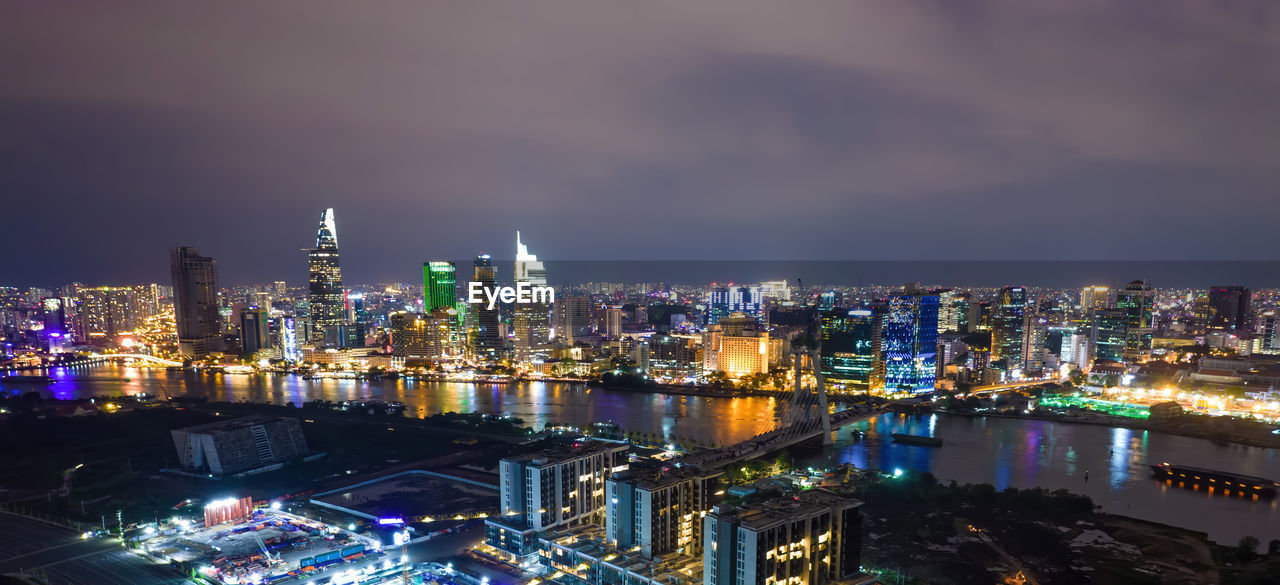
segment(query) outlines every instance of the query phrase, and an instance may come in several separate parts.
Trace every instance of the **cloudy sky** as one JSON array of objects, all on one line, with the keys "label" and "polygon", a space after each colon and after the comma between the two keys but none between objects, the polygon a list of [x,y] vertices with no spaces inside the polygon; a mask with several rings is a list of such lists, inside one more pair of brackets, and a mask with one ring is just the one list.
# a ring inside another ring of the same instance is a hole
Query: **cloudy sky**
[{"label": "cloudy sky", "polygon": [[1195,2],[714,1],[578,2],[12,2],[0,0],[0,189],[3,242],[0,284],[167,280],[167,248],[190,244],[219,259],[224,281],[305,280],[304,255],[323,207],[335,207],[348,281],[411,280],[424,259],[514,255],[514,230],[521,229],[533,252],[550,259],[1276,259],[1280,192],[1280,9],[1271,1]]}]

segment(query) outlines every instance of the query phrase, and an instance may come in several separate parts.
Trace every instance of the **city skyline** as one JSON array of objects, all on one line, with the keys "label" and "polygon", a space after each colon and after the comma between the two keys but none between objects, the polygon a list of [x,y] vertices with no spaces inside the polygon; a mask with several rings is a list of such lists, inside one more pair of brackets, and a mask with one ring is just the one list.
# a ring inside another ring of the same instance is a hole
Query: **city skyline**
[{"label": "city skyline", "polygon": [[[288,9],[228,3],[197,10],[159,3],[128,17],[105,7],[11,6],[0,28],[1,115],[0,154],[8,211],[15,217],[45,217],[49,200],[72,205],[53,222],[11,223],[10,242],[28,242],[28,252],[9,256],[4,277],[22,282],[161,280],[163,249],[191,245],[221,258],[227,282],[265,281],[297,274],[293,251],[308,244],[304,232],[289,227],[302,209],[336,207],[343,218],[350,281],[393,281],[424,257],[467,258],[523,228],[546,260],[966,259],[979,260],[1274,259],[1269,235],[1280,177],[1271,159],[1280,119],[1272,106],[1280,81],[1270,67],[1278,52],[1273,4],[1246,1],[1227,11],[1192,4],[1139,9],[1111,3],[1042,4],[984,3],[832,6],[756,12],[690,7],[636,7],[634,17],[592,3],[574,3],[564,19],[544,18],[528,7],[411,5],[369,12],[356,7],[312,7],[303,23]],[[743,249],[731,235],[754,232],[757,245]],[[120,259],[154,257],[161,266]]]}]

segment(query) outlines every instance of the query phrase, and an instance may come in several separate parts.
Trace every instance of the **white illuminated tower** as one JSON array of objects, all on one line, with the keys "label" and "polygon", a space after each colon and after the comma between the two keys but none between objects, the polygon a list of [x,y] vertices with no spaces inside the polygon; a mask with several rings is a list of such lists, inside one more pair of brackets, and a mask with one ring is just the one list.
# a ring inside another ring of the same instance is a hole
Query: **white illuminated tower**
[{"label": "white illuminated tower", "polygon": [[[544,356],[551,337],[549,307],[544,303],[531,303],[529,304],[516,304],[514,308],[513,322],[515,333],[515,353],[517,361],[526,362]],[[542,262],[537,259],[536,255],[530,254],[528,248],[522,241],[519,231],[517,231],[517,249],[514,267],[515,280],[517,287],[521,283],[527,283],[532,287],[547,287],[546,271]]]}]

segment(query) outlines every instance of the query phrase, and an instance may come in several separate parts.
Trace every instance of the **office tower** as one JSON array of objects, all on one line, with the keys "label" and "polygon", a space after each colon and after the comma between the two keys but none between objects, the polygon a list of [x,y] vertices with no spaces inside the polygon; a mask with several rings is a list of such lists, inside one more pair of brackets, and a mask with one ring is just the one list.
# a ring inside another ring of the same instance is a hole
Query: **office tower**
[{"label": "office tower", "polygon": [[777,302],[786,302],[791,300],[791,292],[787,280],[780,280],[776,281],[768,281],[760,283],[760,288],[763,298]]},{"label": "office tower", "polygon": [[287,287],[285,281],[275,281],[274,284],[273,291],[277,298],[282,298],[287,296]]},{"label": "office tower", "polygon": [[1006,286],[1001,291],[992,312],[992,365],[1007,372],[1021,368],[1024,350],[1026,313],[1028,309],[1028,296],[1025,287]]},{"label": "office tower", "polygon": [[869,309],[853,309],[833,308],[821,312],[821,334],[820,369],[826,382],[864,391],[881,386],[883,373],[878,370],[880,362],[880,320],[875,312]]},{"label": "office tower", "polygon": [[1116,308],[1126,313],[1126,331],[1124,357],[1126,361],[1140,361],[1149,355],[1153,345],[1154,329],[1154,292],[1148,283],[1140,280],[1134,280],[1116,293]]},{"label": "office tower", "polygon": [[889,296],[882,334],[882,353],[884,364],[885,390],[892,392],[925,392],[934,390],[936,379],[938,299],[936,295],[903,293]]},{"label": "office tower", "polygon": [[201,256],[194,247],[179,247],[170,251],[171,273],[174,290],[174,305],[180,355],[184,357],[200,357],[216,352],[222,351],[221,322],[219,311],[216,262],[213,258]]},{"label": "office tower", "polygon": [[341,345],[342,332],[341,327],[344,323],[344,296],[335,223],[334,210],[328,207],[323,213],[318,227],[315,248],[308,250],[309,282],[309,303],[312,328],[310,341],[319,342],[332,346]]},{"label": "office tower", "polygon": [[655,556],[676,553],[695,555],[702,551],[702,516],[722,499],[715,494],[720,490],[721,472],[704,473],[692,468],[633,469],[616,474],[605,481],[605,542],[623,551],[639,547],[642,558],[651,559]]},{"label": "office tower", "polygon": [[703,585],[822,585],[852,578],[859,573],[861,561],[861,502],[819,489],[815,489],[740,507],[717,505],[703,520]]},{"label": "office tower", "polygon": [[537,553],[537,533],[586,523],[604,525],[605,480],[613,473],[627,470],[627,445],[590,441],[504,458],[499,464],[500,517],[486,519],[485,539],[487,544],[520,558],[529,558]]},{"label": "office tower", "polygon": [[241,311],[238,324],[241,343],[242,353],[247,354],[252,354],[269,347],[270,341],[268,326],[268,313],[265,309],[257,308],[251,308]]},{"label": "office tower", "polygon": [[344,294],[344,324],[339,326],[340,333],[337,338],[338,344],[344,348],[364,348],[368,331],[368,314],[365,308],[365,297],[363,293],[354,293],[347,290]]},{"label": "office tower", "polygon": [[1208,329],[1212,331],[1242,332],[1247,330],[1250,317],[1250,306],[1251,294],[1249,289],[1239,286],[1214,286],[1209,289],[1208,302]]},{"label": "office tower", "polygon": [[1090,343],[1095,359],[1111,361],[1123,361],[1129,315],[1122,309],[1101,309],[1094,312],[1091,328]]},{"label": "office tower", "polygon": [[1110,288],[1105,286],[1096,285],[1082,288],[1080,305],[1083,312],[1087,315],[1098,309],[1102,309],[1107,307],[1109,303]]},{"label": "office tower", "polygon": [[453,309],[458,299],[456,285],[456,266],[454,262],[448,261],[431,261],[423,263],[424,298],[424,310],[428,312],[440,309]]},{"label": "office tower", "polygon": [[[540,302],[516,303],[513,308],[514,347],[517,360],[526,361],[535,358],[545,358],[551,336],[550,311],[548,304]],[[520,234],[517,230],[517,251],[514,266],[515,282],[518,286],[522,283],[527,283],[531,289],[547,286],[546,270],[542,262],[538,261],[536,255],[530,253],[527,246],[521,241]]]},{"label": "office tower", "polygon": [[301,354],[298,347],[297,341],[298,337],[296,329],[298,323],[294,316],[285,316],[281,321],[281,342],[282,356],[285,361],[291,364],[297,364],[301,359]]},{"label": "office tower", "polygon": [[757,319],[763,318],[764,308],[761,289],[759,286],[729,286],[715,286],[709,287],[706,298],[707,309],[706,318],[706,325],[714,324],[731,313],[740,312]]},{"label": "office tower", "polygon": [[[504,342],[500,329],[500,316],[497,306],[490,309],[487,302],[474,305],[477,327],[475,336],[474,351],[478,358],[493,361],[505,359]],[[496,269],[489,254],[483,254],[476,257],[473,262],[474,270],[472,282],[477,282],[484,290],[496,290]]]}]

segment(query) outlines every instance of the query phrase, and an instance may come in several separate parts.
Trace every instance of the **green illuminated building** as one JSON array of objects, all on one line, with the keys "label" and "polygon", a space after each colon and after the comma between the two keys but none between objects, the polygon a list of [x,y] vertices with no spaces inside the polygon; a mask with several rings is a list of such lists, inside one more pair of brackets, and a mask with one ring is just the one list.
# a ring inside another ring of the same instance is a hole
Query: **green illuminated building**
[{"label": "green illuminated building", "polygon": [[442,261],[430,261],[423,264],[424,291],[424,311],[428,313],[440,309],[453,309],[457,301],[456,278],[455,274],[456,268],[454,262]]}]

